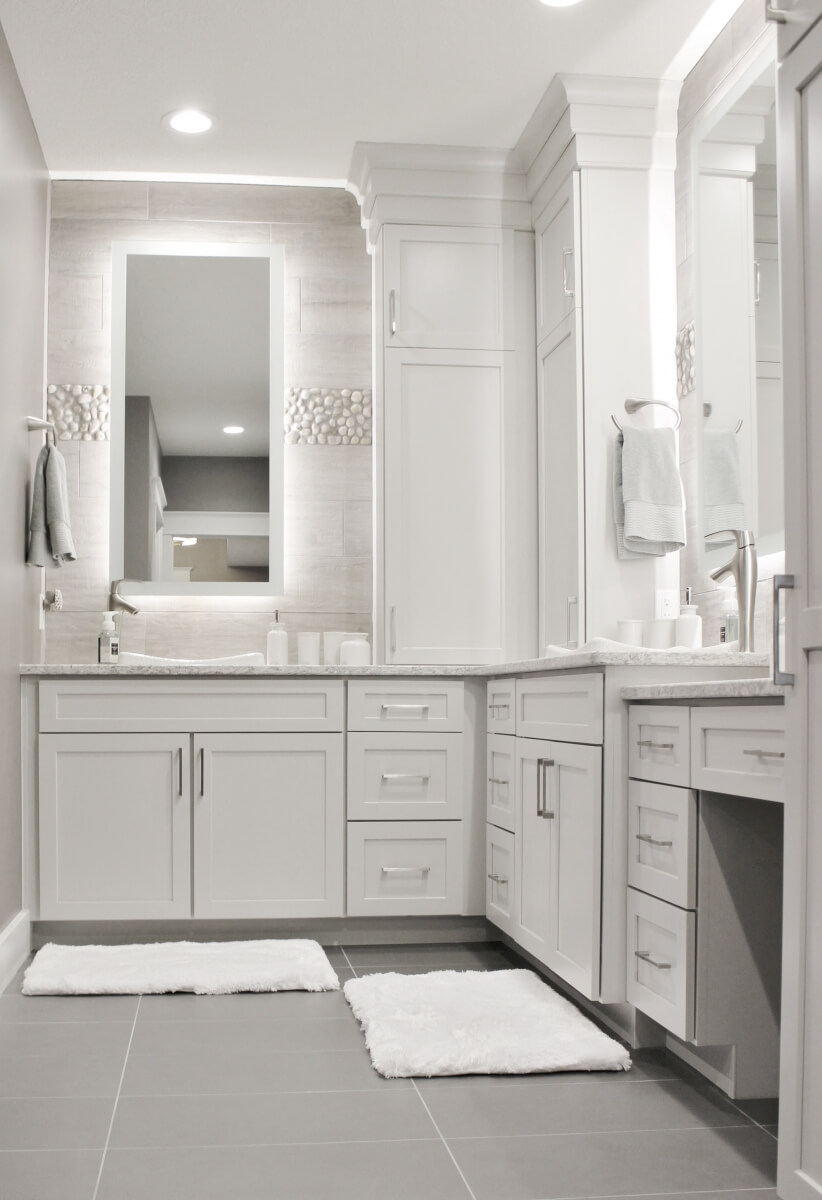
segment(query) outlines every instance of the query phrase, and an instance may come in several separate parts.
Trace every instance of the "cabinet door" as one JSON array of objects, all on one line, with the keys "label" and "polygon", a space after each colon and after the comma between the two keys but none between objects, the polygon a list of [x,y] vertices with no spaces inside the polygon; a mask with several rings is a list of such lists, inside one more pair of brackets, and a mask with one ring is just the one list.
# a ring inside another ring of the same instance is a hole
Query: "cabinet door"
[{"label": "cabinet door", "polygon": [[535,221],[535,238],[537,273],[537,340],[542,342],[573,310],[581,306],[581,275],[578,250],[580,238],[579,172],[574,171]]},{"label": "cabinet door", "polygon": [[190,740],[187,734],[42,734],[39,739],[39,823],[41,919],[105,919],[190,917]]},{"label": "cabinet door", "polygon": [[194,914],[199,917],[301,917],[340,916],[343,912],[344,808],[343,775],[343,735],[212,734],[194,737]]},{"label": "cabinet door", "polygon": [[475,352],[391,351],[386,352],[385,456],[385,592],[387,641],[386,660],[390,663],[482,663],[502,660],[504,619],[502,595],[505,562],[502,541],[502,481],[504,354]]},{"label": "cabinet door", "polygon": [[512,233],[496,229],[388,225],[384,230],[384,325],[386,346],[477,349],[507,349],[503,317],[514,286],[511,277]]},{"label": "cabinet door", "polygon": [[552,846],[552,821],[543,817],[543,789],[548,763],[551,759],[551,743],[534,739],[516,738],[515,836],[516,840],[515,881],[515,924],[513,935],[518,943],[542,962],[546,962],[549,950],[551,889],[549,876]]},{"label": "cabinet door", "polygon": [[515,838],[513,834],[489,824],[486,828],[486,915],[488,920],[507,933],[515,935],[514,903],[515,889],[514,877],[515,851]]},{"label": "cabinet door", "polygon": [[539,550],[539,637],[542,654],[550,644],[572,647],[585,641],[585,598],[584,565],[585,561],[582,362],[578,315],[575,311],[538,348]]}]

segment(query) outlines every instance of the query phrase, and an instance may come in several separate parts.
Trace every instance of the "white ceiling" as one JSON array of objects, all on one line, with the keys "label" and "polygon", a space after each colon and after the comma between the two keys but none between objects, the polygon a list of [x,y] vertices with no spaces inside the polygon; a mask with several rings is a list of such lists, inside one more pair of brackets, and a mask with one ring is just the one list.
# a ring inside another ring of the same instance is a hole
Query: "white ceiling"
[{"label": "white ceiling", "polygon": [[[681,79],[741,0],[585,0],[577,7],[551,10],[536,0],[0,0],[1,19],[51,172],[238,175],[343,181],[346,177],[355,141],[371,141],[508,148],[513,146],[556,72]],[[199,106],[216,117],[209,134],[185,137],[162,125],[162,115],[183,106]]]}]

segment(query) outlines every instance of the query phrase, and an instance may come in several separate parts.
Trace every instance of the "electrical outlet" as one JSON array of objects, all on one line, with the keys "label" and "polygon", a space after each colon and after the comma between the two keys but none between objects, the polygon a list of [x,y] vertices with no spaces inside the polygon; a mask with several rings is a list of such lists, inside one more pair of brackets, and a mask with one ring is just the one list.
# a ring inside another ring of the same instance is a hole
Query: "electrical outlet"
[{"label": "electrical outlet", "polygon": [[655,590],[655,619],[674,618],[679,617],[679,593],[678,589],[662,589]]}]

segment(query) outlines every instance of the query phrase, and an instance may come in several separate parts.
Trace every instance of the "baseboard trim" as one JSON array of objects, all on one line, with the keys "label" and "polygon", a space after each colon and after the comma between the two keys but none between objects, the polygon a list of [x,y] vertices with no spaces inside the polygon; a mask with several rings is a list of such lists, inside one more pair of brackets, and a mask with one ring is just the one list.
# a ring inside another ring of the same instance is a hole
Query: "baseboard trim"
[{"label": "baseboard trim", "polygon": [[666,1049],[678,1057],[700,1074],[714,1084],[730,1098],[734,1098],[735,1088],[733,1065],[734,1058],[732,1046],[727,1048],[729,1061],[731,1065],[730,1071],[726,1073],[715,1067],[672,1035],[666,1034],[665,1043]]},{"label": "baseboard trim", "polygon": [[17,913],[0,932],[0,994],[7,987],[29,955],[31,948],[31,923],[29,911],[24,909]]}]

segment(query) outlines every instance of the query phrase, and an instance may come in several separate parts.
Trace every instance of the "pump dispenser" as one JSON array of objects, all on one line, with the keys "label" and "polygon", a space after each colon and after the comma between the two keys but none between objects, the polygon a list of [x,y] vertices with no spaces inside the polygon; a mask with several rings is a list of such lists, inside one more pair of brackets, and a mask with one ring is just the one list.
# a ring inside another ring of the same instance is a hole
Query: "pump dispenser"
[{"label": "pump dispenser", "polygon": [[275,623],[270,628],[267,635],[266,652],[266,660],[268,665],[288,665],[288,633],[279,623],[279,610],[275,610]]},{"label": "pump dispenser", "polygon": [[114,612],[104,612],[101,631],[98,637],[98,663],[117,664],[119,656],[119,640],[114,621]]},{"label": "pump dispenser", "polygon": [[693,589],[687,586],[684,591],[685,602],[680,609],[680,615],[676,621],[675,645],[690,648],[700,648],[702,644],[702,620],[698,613],[697,606],[692,604]]}]

